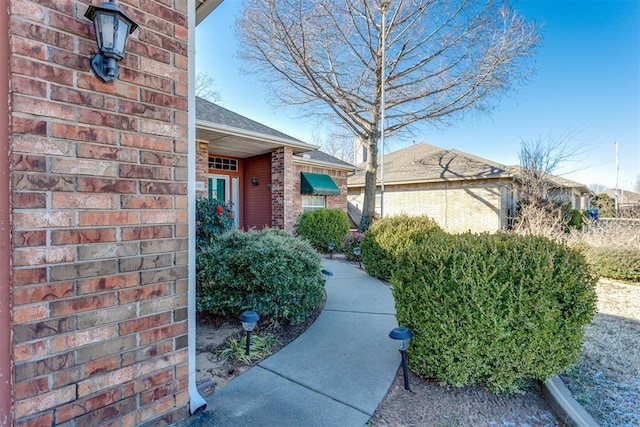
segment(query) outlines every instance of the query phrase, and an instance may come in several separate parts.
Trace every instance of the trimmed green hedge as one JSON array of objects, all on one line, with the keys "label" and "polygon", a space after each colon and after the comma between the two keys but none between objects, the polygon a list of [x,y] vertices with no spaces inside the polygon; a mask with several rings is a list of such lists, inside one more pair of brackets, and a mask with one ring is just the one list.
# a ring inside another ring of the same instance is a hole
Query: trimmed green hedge
[{"label": "trimmed green hedge", "polygon": [[433,233],[442,231],[438,224],[432,219],[426,216],[417,216],[399,215],[375,221],[365,234],[361,244],[361,254],[362,262],[367,272],[374,277],[384,280],[390,280],[395,269],[397,253],[408,245],[418,240],[427,238]]},{"label": "trimmed green hedge", "polygon": [[414,332],[409,359],[412,370],[421,376],[438,379],[441,383],[457,386],[479,384],[495,391],[516,391],[521,380],[529,378],[544,380],[570,366],[581,349],[584,326],[590,322],[595,312],[596,297],[594,287],[597,280],[580,252],[540,237],[503,234],[489,235],[452,235],[437,233],[430,236],[428,244],[414,244],[401,251],[392,281],[399,325],[410,328]]},{"label": "trimmed green hedge", "polygon": [[619,248],[591,247],[587,247],[584,251],[587,260],[597,275],[616,280],[636,282],[640,282],[640,250],[623,249]]},{"label": "trimmed green hedge", "polygon": [[252,230],[245,232],[233,230],[218,237],[209,247],[205,248],[198,254],[196,262],[197,268],[197,310],[216,316],[235,318],[244,310],[253,310],[259,313],[261,317],[270,317],[274,319],[286,319],[293,324],[302,322],[321,304],[324,295],[319,254],[305,240],[294,237],[290,232],[274,229],[267,229],[262,231]]},{"label": "trimmed green hedge", "polygon": [[307,239],[316,250],[324,253],[328,252],[328,243],[333,242],[336,246],[336,251],[342,251],[342,241],[349,231],[349,222],[347,214],[343,210],[337,209],[318,209],[305,212],[298,218],[297,225],[297,234]]}]

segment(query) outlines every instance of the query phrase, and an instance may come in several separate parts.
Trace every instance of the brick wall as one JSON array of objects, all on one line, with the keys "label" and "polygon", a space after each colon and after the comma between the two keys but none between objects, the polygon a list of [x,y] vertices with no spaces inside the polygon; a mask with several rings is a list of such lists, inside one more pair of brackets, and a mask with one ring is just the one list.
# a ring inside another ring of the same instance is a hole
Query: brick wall
[{"label": "brick wall", "polygon": [[13,389],[15,425],[97,425],[113,421],[117,425],[164,425],[187,415],[187,149],[187,1],[121,0],[117,4],[141,26],[129,39],[127,55],[120,68],[120,81],[103,85],[89,70],[90,55],[96,50],[91,23],[83,16],[89,1],[9,0],[10,66],[12,219],[13,223],[12,272],[14,385]]},{"label": "brick wall", "polygon": [[328,168],[295,163],[294,166],[294,173],[295,183],[293,191],[293,214],[296,219],[303,211],[302,205],[301,182],[301,173],[306,172],[330,175],[340,190],[340,195],[331,195],[325,196],[325,208],[341,209],[347,213],[347,172],[343,170],[328,169]]},{"label": "brick wall", "polygon": [[[447,231],[456,233],[461,232],[493,232],[505,228],[507,224],[507,202],[508,183],[495,180],[441,183],[426,183],[396,186],[392,185],[385,185],[384,208],[385,216],[392,216],[401,214],[418,215],[426,215],[434,219]],[[348,194],[348,201],[359,207],[363,206],[364,188],[355,189],[351,188]]]}]

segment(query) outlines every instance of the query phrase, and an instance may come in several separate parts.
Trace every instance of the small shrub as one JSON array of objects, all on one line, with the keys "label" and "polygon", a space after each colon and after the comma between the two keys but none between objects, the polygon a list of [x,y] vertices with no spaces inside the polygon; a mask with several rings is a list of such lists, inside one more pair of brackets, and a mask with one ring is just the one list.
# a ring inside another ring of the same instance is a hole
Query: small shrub
[{"label": "small shrub", "polygon": [[635,282],[640,282],[640,250],[598,247],[589,247],[583,250],[587,260],[597,275],[611,279]]},{"label": "small shrub", "polygon": [[323,280],[321,275],[320,256],[305,240],[296,238],[290,232],[274,229],[266,229],[261,231],[253,230],[246,232],[232,230],[220,236],[208,247],[204,249],[196,259],[197,297],[196,306],[199,312],[205,312],[214,316],[236,318],[243,310],[255,310],[262,317],[287,320],[293,324],[303,322],[323,300]]},{"label": "small shrub", "polygon": [[225,346],[218,354],[219,359],[223,362],[230,358],[235,362],[249,365],[256,361],[262,360],[273,352],[274,348],[279,344],[279,340],[276,336],[270,335],[261,336],[256,334],[252,334],[250,342],[250,354],[246,355],[246,333],[238,337],[230,336],[225,342]]},{"label": "small shrub", "polygon": [[354,248],[359,247],[365,234],[357,232],[351,232],[345,236],[343,240],[342,245],[344,253],[346,259],[350,261],[357,261],[357,258],[353,252]]},{"label": "small shrub", "polygon": [[443,231],[434,220],[426,216],[418,216],[412,217],[405,215],[399,215],[382,219],[374,222],[362,240],[361,249],[362,261],[368,273],[373,276],[383,280],[390,280],[395,267],[397,253],[405,247],[419,239],[427,238],[431,233]]},{"label": "small shrub", "polygon": [[298,218],[297,227],[297,234],[307,239],[315,249],[325,253],[328,252],[328,243],[333,242],[336,246],[336,250],[342,250],[342,241],[344,237],[349,231],[349,222],[347,214],[343,210],[337,209],[319,209],[305,212]]},{"label": "small shrub", "polygon": [[531,378],[544,380],[570,366],[581,349],[584,326],[590,322],[595,312],[595,289],[596,277],[592,275],[583,255],[578,251],[541,237],[526,237],[509,234],[485,235],[450,235],[439,233],[431,236],[428,244],[413,244],[399,254],[397,268],[392,280],[398,323],[409,328],[414,332],[409,359],[412,369],[421,376],[438,379],[441,383],[457,386],[479,384],[495,391],[516,391],[522,380]]},{"label": "small shrub", "polygon": [[205,245],[212,243],[218,236],[231,229],[234,223],[234,218],[231,206],[223,203],[215,199],[203,198],[196,198],[196,234],[197,244],[199,248]]}]

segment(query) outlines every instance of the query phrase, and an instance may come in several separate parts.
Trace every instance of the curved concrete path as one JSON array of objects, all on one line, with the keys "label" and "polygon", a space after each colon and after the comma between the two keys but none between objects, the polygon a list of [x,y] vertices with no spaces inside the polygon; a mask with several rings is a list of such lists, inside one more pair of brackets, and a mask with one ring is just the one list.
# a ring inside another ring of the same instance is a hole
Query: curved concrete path
[{"label": "curved concrete path", "polygon": [[207,408],[188,420],[186,425],[229,426],[364,426],[386,394],[396,375],[400,362],[400,355],[388,334],[397,325],[393,298],[389,287],[348,263],[324,259],[322,265],[334,274],[326,282],[327,301],[323,311],[310,328],[293,342],[219,389],[207,399]]}]

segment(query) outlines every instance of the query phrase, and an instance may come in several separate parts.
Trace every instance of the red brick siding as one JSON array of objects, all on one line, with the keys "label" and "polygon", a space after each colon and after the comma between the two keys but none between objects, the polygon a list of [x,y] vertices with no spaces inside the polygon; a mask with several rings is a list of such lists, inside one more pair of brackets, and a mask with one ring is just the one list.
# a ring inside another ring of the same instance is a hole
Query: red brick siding
[{"label": "red brick siding", "polygon": [[15,362],[13,392],[15,425],[72,425],[95,425],[109,423],[126,425],[169,424],[187,415],[187,257],[187,41],[187,3],[155,0],[119,0],[118,5],[141,26],[130,38],[127,55],[120,68],[120,80],[104,85],[90,72],[89,59],[96,49],[91,23],[83,16],[89,2],[9,0],[10,102],[12,220],[13,336],[11,351]]},{"label": "red brick siding", "polygon": [[302,196],[300,192],[301,178],[301,172],[308,172],[320,174],[330,175],[340,190],[340,194],[333,196],[325,196],[325,208],[331,208],[340,209],[347,212],[347,172],[342,170],[336,170],[323,167],[319,167],[296,163],[294,166],[294,172],[295,182],[293,198],[293,214],[296,219],[303,211],[302,204]]}]

